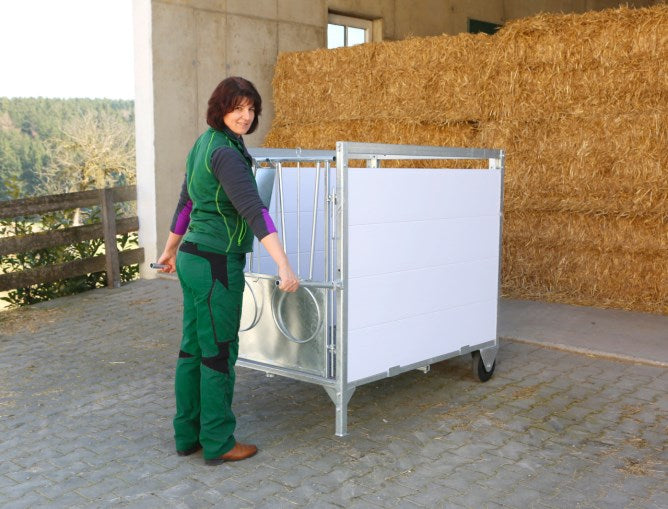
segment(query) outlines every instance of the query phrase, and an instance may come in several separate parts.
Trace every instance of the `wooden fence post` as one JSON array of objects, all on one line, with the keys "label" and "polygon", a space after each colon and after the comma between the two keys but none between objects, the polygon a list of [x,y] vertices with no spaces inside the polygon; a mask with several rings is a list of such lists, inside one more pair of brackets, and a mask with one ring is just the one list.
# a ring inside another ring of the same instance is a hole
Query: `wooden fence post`
[{"label": "wooden fence post", "polygon": [[120,288],[120,274],[119,255],[116,240],[116,215],[113,198],[113,188],[100,189],[100,194],[102,222],[104,236],[107,283],[107,288]]}]

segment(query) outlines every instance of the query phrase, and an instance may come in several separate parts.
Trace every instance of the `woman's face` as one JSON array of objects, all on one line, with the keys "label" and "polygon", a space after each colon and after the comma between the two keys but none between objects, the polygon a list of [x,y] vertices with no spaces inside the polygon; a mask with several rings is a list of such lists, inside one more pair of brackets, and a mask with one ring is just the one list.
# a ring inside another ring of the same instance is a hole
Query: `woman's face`
[{"label": "woman's face", "polygon": [[224,115],[223,120],[226,126],[236,134],[241,136],[248,132],[255,117],[255,111],[253,103],[245,97],[233,110]]}]

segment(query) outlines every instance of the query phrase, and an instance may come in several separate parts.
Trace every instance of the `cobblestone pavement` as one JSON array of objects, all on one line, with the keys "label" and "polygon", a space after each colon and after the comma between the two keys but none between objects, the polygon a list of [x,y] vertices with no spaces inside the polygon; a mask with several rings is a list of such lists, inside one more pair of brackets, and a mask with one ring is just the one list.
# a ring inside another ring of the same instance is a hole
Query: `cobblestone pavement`
[{"label": "cobblestone pavement", "polygon": [[611,360],[502,340],[495,376],[484,385],[472,377],[469,360],[461,357],[433,365],[430,373],[411,372],[357,388],[349,407],[349,437],[334,436],[334,406],[321,387],[239,368],[234,407],[238,417],[238,439],[259,444],[260,454],[243,462],[207,467],[199,453],[183,459],[175,455],[171,432],[173,370],[178,349],[180,304],[178,285],[170,280],[137,281],[117,290],[99,290],[0,315],[0,506],[5,507],[160,507],[375,508],[379,507],[658,508],[667,506],[668,369]]}]

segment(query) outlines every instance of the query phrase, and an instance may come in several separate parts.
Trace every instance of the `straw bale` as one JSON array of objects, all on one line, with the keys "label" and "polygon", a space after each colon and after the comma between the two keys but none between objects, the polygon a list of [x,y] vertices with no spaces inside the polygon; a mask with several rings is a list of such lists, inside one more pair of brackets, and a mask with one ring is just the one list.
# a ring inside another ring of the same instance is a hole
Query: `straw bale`
[{"label": "straw bale", "polygon": [[[383,143],[448,147],[471,147],[477,137],[477,124],[473,122],[456,122],[438,125],[410,122],[398,122],[379,119],[380,120],[354,120],[335,122],[322,122],[278,127],[274,126],[265,139],[264,145],[268,147],[334,150],[336,141],[347,141],[367,143]],[[392,161],[383,162],[385,167],[440,167],[479,168],[487,166],[487,161],[449,160],[451,161],[424,161],[420,162]]]},{"label": "straw bale", "polygon": [[651,215],[660,221],[668,215],[668,180],[665,175],[668,164],[668,114],[661,113],[591,116],[567,116],[550,123],[515,121],[488,122],[481,125],[479,142],[483,146],[501,146],[506,148],[505,198],[506,208],[514,209],[568,210],[593,214],[605,213],[626,216]]},{"label": "straw bale", "polygon": [[544,14],[511,22],[497,33],[486,57],[494,68],[492,79],[485,82],[483,94],[487,118],[531,119],[562,114],[604,114],[612,112],[631,112],[654,108],[666,110],[668,102],[668,69],[661,63],[668,61],[668,5],[659,5],[643,9],[622,8],[568,15]]},{"label": "straw bale", "polygon": [[[523,154],[510,152],[506,156],[505,189],[505,206],[511,210],[552,210],[571,211],[596,215],[611,214],[622,217],[649,216],[660,222],[668,216],[668,180],[665,174],[665,166],[656,161],[640,158],[627,161],[611,161],[608,166],[594,167],[590,161],[555,159],[539,159],[529,151]],[[623,168],[624,173],[634,173],[643,178],[630,178],[614,173],[617,167]]]},{"label": "straw bale", "polygon": [[273,85],[276,115],[285,125],[300,122],[354,120],[369,118],[394,119],[409,119],[414,122],[428,122],[432,123],[475,120],[481,116],[482,103],[477,85],[486,78],[488,67],[470,64],[473,56],[481,57],[489,47],[491,38],[485,34],[461,34],[457,36],[441,36],[368,44],[333,50],[320,50],[279,55]]},{"label": "straw bale", "polygon": [[[505,206],[510,210],[555,211],[570,212],[595,216],[604,215],[622,218],[639,218],[659,224],[668,218],[668,193],[664,190],[660,193],[650,189],[617,189],[573,192],[569,193],[567,189],[563,190],[551,190],[543,192],[520,186],[512,187],[508,184],[506,193]],[[530,199],[517,198],[524,193],[531,193]]]},{"label": "straw bale", "polygon": [[546,244],[551,242],[555,244],[566,243],[588,249],[597,249],[602,252],[618,252],[660,255],[666,248],[668,241],[668,220],[658,224],[644,217],[630,218],[626,217],[620,218],[607,215],[591,215],[561,211],[510,210],[505,209],[503,231],[505,241],[509,240],[521,245]]},{"label": "straw bale", "polygon": [[336,141],[349,141],[373,143],[383,143],[465,147],[470,146],[477,138],[477,124],[472,122],[455,122],[448,124],[436,125],[407,121],[392,121],[381,119],[363,119],[331,122],[303,123],[278,127],[274,126],[265,138],[264,145],[269,147],[284,148],[300,147],[304,149],[318,149],[331,150],[335,148]]},{"label": "straw bale", "polygon": [[[534,70],[518,67],[511,72],[501,74],[485,84],[485,114],[490,118],[534,119],[555,114],[608,114],[612,112],[627,113],[653,109],[666,111],[668,100],[668,69],[653,60],[627,61],[615,67],[600,67],[582,70],[553,67]],[[668,50],[662,61],[668,61]]]},{"label": "straw bale", "polygon": [[503,239],[503,255],[502,294],[507,297],[520,299],[541,300],[581,305],[618,308],[664,314],[668,314],[667,283],[668,251],[664,249],[644,253],[620,251],[603,251],[598,248],[587,248],[575,243],[553,240],[528,244],[522,239]]},{"label": "straw bale", "polygon": [[553,66],[563,69],[579,70],[601,66],[613,68],[628,61],[649,60],[662,61],[668,42],[668,4],[638,9],[623,7],[579,14],[543,14],[508,22],[495,35],[496,44],[493,49],[493,61],[501,65],[506,64],[508,68],[534,68],[544,66]]},{"label": "straw bale", "polygon": [[333,120],[348,107],[348,115],[360,116],[363,106],[362,96],[364,75],[359,68],[369,68],[373,49],[372,45],[365,44],[347,48],[280,54],[277,61],[273,83],[273,94],[275,109],[275,117],[285,123],[312,121],[319,118],[326,119],[328,114]]},{"label": "straw bale", "polygon": [[600,153],[612,154],[617,158],[627,159],[631,156],[647,156],[657,161],[666,153],[665,148],[668,144],[668,105],[661,109],[643,109],[630,113],[611,112],[601,115],[555,115],[547,121],[543,118],[538,120],[518,118],[481,122],[479,142],[486,145],[490,144],[505,147],[509,152],[530,150],[542,154],[548,152],[559,159],[569,155],[584,159],[593,159]]}]

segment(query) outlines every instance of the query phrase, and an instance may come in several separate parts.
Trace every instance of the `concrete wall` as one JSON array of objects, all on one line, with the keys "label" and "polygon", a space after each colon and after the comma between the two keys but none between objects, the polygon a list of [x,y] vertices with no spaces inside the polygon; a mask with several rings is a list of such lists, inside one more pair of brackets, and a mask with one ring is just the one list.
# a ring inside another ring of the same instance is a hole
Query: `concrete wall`
[{"label": "concrete wall", "polygon": [[[225,77],[233,75],[243,76],[255,84],[263,98],[263,112],[258,130],[245,139],[249,146],[259,146],[269,129],[273,112],[271,89],[274,65],[279,52],[320,48],[326,45],[327,6],[324,0],[252,0],[134,0],[136,51],[136,87],[138,192],[140,225],[140,243],[145,249],[147,261],[154,261],[162,251],[184,174],[184,160],[198,134],[206,128],[205,118],[208,99],[215,86]],[[155,273],[143,267],[142,276],[151,278]]]},{"label": "concrete wall", "polygon": [[[309,50],[326,46],[327,15],[329,11],[371,19],[382,19],[383,39],[402,39],[409,36],[424,36],[467,31],[468,18],[497,23],[542,12],[579,12],[618,6],[623,2],[616,0],[195,0],[134,0],[138,196],[140,224],[140,243],[145,249],[147,262],[156,259],[162,251],[183,177],[185,157],[198,134],[206,128],[205,115],[208,98],[215,87],[225,76],[240,75],[255,83],[263,99],[263,112],[258,130],[246,139],[248,146],[259,146],[269,129],[273,115],[271,88],[274,65],[279,52]],[[627,1],[637,7],[660,3],[652,0]],[[142,268],[142,277],[153,277],[155,272]]]}]

